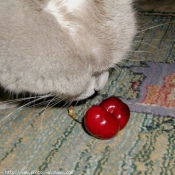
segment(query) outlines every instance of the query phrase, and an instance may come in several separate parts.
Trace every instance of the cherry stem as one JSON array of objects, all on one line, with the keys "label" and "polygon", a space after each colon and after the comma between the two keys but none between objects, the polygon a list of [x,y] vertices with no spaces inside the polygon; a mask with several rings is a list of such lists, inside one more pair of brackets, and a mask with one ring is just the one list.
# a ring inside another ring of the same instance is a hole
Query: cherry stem
[{"label": "cherry stem", "polygon": [[70,106],[68,110],[68,113],[71,118],[77,122],[81,124],[83,123],[81,122],[77,119],[75,118],[77,118],[75,114],[74,115],[73,106]]}]

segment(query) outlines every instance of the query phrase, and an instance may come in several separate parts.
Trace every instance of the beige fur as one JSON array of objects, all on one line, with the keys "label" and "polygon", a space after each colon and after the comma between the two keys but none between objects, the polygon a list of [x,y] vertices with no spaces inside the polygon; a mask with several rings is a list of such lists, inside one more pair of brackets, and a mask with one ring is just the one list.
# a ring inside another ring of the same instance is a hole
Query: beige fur
[{"label": "beige fur", "polygon": [[56,95],[61,98],[72,99],[79,99],[86,98],[94,93],[95,90],[100,90],[105,84],[108,78],[108,69],[114,66],[125,58],[127,53],[131,46],[132,41],[136,31],[135,18],[131,3],[131,0],[0,0],[0,84],[6,89],[14,93],[27,92],[38,94],[44,94],[51,93]]}]

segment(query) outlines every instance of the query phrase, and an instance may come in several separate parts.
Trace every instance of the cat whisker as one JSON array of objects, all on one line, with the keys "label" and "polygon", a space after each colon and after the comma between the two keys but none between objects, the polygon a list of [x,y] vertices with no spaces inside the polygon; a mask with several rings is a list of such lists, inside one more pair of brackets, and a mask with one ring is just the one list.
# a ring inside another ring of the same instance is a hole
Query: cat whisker
[{"label": "cat whisker", "polygon": [[138,51],[132,51],[135,53],[147,53],[151,54],[151,52],[147,51],[142,51],[136,50]]},{"label": "cat whisker", "polygon": [[137,59],[139,60],[133,59],[129,61],[136,62],[141,62],[143,60]]},{"label": "cat whisker", "polygon": [[[150,56],[155,54],[157,52],[152,52],[154,53],[146,51],[144,52],[139,52],[135,51],[133,54],[132,58],[130,60],[132,61],[134,57],[134,55],[137,55],[136,57],[139,57],[138,60],[142,57],[145,58],[146,57],[145,54],[147,55],[151,55]],[[158,51],[157,55],[160,56],[160,54]],[[142,61],[141,59],[140,61]],[[140,55],[138,55],[138,54],[139,54]],[[145,55],[142,55],[143,54]]]},{"label": "cat whisker", "polygon": [[[121,74],[122,72],[123,74],[121,78],[122,79],[126,76],[126,71],[123,69],[122,69],[117,65],[113,67],[115,70],[120,72],[119,77]],[[128,85],[126,84],[122,81],[123,85],[126,86]],[[127,81],[130,81],[128,80],[130,79],[126,78]],[[118,71],[118,69],[119,69],[119,70]]]},{"label": "cat whisker", "polygon": [[151,47],[156,49],[163,53],[165,53],[165,50],[163,50],[151,44],[145,42],[135,41],[133,42],[138,43],[146,45],[151,46]]},{"label": "cat whisker", "polygon": [[[122,72],[122,69],[117,65],[116,65],[111,68],[113,68],[120,73]],[[118,71],[118,69],[119,69],[119,70]]]},{"label": "cat whisker", "polygon": [[[150,40],[152,40],[155,41],[153,40],[159,41],[162,39],[160,38],[153,38]],[[175,41],[175,39],[164,39],[164,41]],[[135,36],[135,38],[142,38],[142,36]],[[150,37],[143,37],[146,39],[150,39]]]},{"label": "cat whisker", "polygon": [[[42,114],[46,112],[45,111],[51,108],[59,103],[65,99],[60,99],[57,101],[51,106],[50,107],[51,101],[55,101],[52,99],[56,99],[58,97],[51,95],[54,97],[50,100],[49,100],[36,104],[38,105],[32,105],[35,106],[48,104],[46,108],[46,110],[45,108],[43,113],[42,111]],[[43,127],[42,122],[44,115],[42,115],[41,118],[41,128],[40,128],[42,132],[42,125]],[[25,133],[29,126],[27,126],[27,127],[21,135],[20,133],[20,137],[23,137],[21,136]],[[30,107],[32,107],[31,105]]]},{"label": "cat whisker", "polygon": [[1,107],[2,107],[7,104],[13,104],[14,103],[23,101],[28,100],[35,99],[39,97],[43,97],[41,96],[37,96],[33,97],[28,97],[15,99],[3,101],[0,102]]},{"label": "cat whisker", "polygon": [[152,29],[162,26],[169,24],[172,24],[174,22],[175,22],[175,21],[172,22],[173,21],[161,24],[147,28],[148,29],[144,29],[140,31],[137,32],[140,33],[141,33],[146,31]]},{"label": "cat whisker", "polygon": [[[42,114],[41,119],[41,123],[40,128],[42,133],[42,124],[43,126],[42,122],[43,124],[43,118],[45,113],[48,108],[48,106],[51,104],[52,100],[53,102],[56,97],[55,95],[49,102],[46,107],[43,113]],[[55,106],[55,105],[54,104],[54,106]]]},{"label": "cat whisker", "polygon": [[[43,121],[43,118],[47,110],[48,110],[52,108],[63,101],[65,101],[66,98],[59,99],[58,101],[54,99],[58,98],[56,97],[58,96],[54,96],[49,102],[45,108],[44,112],[42,114],[41,119],[41,123],[40,128],[42,133],[43,123],[42,125]],[[68,101],[66,101],[64,105],[63,104],[62,108],[66,105],[68,105],[66,104],[70,102]],[[54,103],[51,105],[51,104],[53,101]]]},{"label": "cat whisker", "polygon": [[[45,100],[47,101],[42,101],[42,102],[31,105],[31,103],[29,106],[25,106],[25,108],[30,108],[39,106],[43,106],[47,105],[50,101],[51,100]],[[35,103],[35,102],[36,101],[32,102]]]},{"label": "cat whisker", "polygon": [[[75,107],[79,102],[80,100],[77,100],[75,104]],[[73,102],[72,100],[71,103]]]},{"label": "cat whisker", "polygon": [[46,98],[50,97],[52,95],[49,94],[47,95],[40,96],[39,98],[38,98],[23,105],[18,108],[6,116],[0,120],[0,123],[8,118],[17,111],[27,106],[28,106],[33,103],[43,99]]},{"label": "cat whisker", "polygon": [[[139,28],[140,28],[146,25],[151,25],[149,24],[153,23],[153,21],[149,21],[142,24],[139,24]],[[160,24],[160,19],[154,19],[154,22],[159,22]],[[162,18],[161,22],[166,21],[166,18],[164,21]],[[163,22],[163,24],[164,24],[164,23]]]}]

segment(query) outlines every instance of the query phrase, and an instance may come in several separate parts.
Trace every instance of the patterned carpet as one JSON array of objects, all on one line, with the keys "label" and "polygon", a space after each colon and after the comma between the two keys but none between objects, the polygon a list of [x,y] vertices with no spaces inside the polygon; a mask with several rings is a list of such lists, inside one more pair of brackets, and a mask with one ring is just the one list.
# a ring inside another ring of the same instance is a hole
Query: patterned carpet
[{"label": "patterned carpet", "polygon": [[44,173],[49,174],[56,174],[61,173],[79,175],[158,175],[173,175],[175,171],[175,73],[175,17],[174,13],[158,13],[143,11],[138,13],[139,25],[139,32],[134,41],[134,52],[130,53],[127,60],[119,65],[116,69],[111,70],[109,82],[102,91],[93,98],[87,100],[75,107],[75,112],[80,120],[89,107],[100,102],[103,99],[109,96],[114,95],[118,96],[128,104],[132,112],[130,121],[124,130],[123,130],[114,138],[110,140],[104,141],[93,138],[86,133],[80,124],[75,122],[68,116],[66,107],[56,107],[45,110],[45,107],[41,107],[17,109],[8,109],[0,111],[0,118],[1,122],[0,129],[0,174],[17,174],[19,170],[24,174],[39,174]]}]

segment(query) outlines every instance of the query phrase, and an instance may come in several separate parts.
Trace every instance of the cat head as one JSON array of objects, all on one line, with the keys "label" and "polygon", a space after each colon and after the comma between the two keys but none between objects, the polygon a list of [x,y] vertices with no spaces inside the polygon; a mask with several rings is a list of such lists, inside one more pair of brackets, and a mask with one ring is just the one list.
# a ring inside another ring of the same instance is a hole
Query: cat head
[{"label": "cat head", "polygon": [[[68,99],[82,99],[91,96],[95,91],[103,88],[109,76],[108,70],[126,58],[127,53],[130,49],[136,30],[135,17],[130,0],[123,1],[109,0],[102,1],[98,0],[91,1],[83,0],[69,0],[65,1],[49,0],[29,0],[13,2],[9,0],[2,0],[0,3],[0,32],[0,39],[2,44],[0,46],[1,53],[0,58],[0,83],[5,89],[16,93],[27,92],[37,94],[53,94],[61,98]],[[75,2],[73,6],[71,2]]]}]

